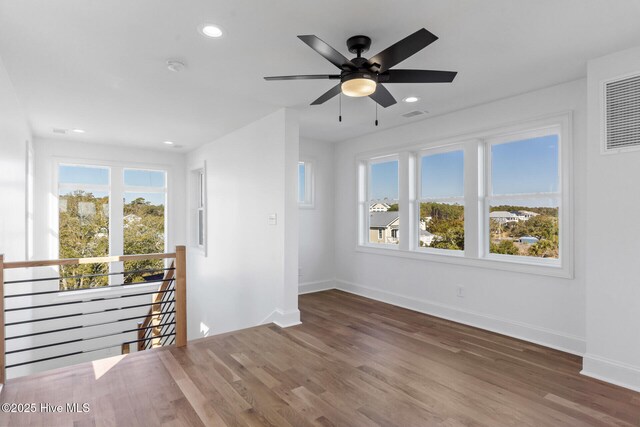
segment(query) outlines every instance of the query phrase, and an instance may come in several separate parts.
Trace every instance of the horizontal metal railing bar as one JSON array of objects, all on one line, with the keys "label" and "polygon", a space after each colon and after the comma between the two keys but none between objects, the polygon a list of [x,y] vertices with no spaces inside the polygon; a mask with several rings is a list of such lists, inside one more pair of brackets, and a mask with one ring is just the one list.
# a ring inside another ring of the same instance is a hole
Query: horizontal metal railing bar
[{"label": "horizontal metal railing bar", "polygon": [[[83,313],[77,313],[66,315],[55,316],[44,318],[32,319],[23,321],[11,322],[6,323],[5,326],[11,326],[21,324],[25,324],[43,321],[53,320],[88,315],[107,313],[109,312],[129,309],[133,308],[146,307],[157,305],[159,303],[144,303],[146,304],[141,304],[123,307],[119,307],[96,311]],[[146,318],[149,314],[145,314],[137,317],[136,318],[142,317]],[[170,301],[175,303],[175,299]]]},{"label": "horizontal metal railing bar", "polygon": [[[26,334],[10,336],[5,338],[5,340],[11,340],[15,339],[31,337],[32,336],[43,335],[51,333],[62,332],[87,328],[99,326],[103,326],[120,322],[138,319],[147,317],[146,313],[145,315],[139,316],[129,317],[118,319],[113,321],[97,323],[88,325],[80,325],[50,330],[37,332]],[[174,311],[168,313],[175,313],[175,309]],[[137,330],[142,328],[136,328]]]},{"label": "horizontal metal railing bar", "polygon": [[104,289],[118,288],[123,287],[128,287],[134,285],[141,285],[157,283],[164,282],[168,282],[175,279],[162,279],[147,281],[126,283],[114,285],[107,285],[100,287],[91,288],[87,288],[67,289],[63,290],[43,291],[30,293],[12,294],[5,295],[5,298],[18,297],[32,296],[36,295],[55,294],[63,293],[68,292],[76,292],[89,290]]},{"label": "horizontal metal railing bar", "polygon": [[[6,355],[18,353],[28,351],[46,348],[73,343],[84,342],[92,340],[111,337],[138,331],[140,329],[144,329],[153,328],[166,325],[158,325],[145,328],[137,328],[131,329],[109,334],[105,334],[98,336],[86,338],[81,338],[48,344],[20,349],[8,351],[5,352]],[[168,325],[175,324],[175,322],[165,324]]]},{"label": "horizontal metal railing bar", "polygon": [[24,268],[50,266],[61,265],[76,265],[102,263],[133,261],[156,259],[162,259],[175,258],[177,253],[160,253],[140,255],[128,255],[110,256],[83,258],[77,258],[50,260],[27,261],[13,262],[4,262],[4,268],[7,269]]},{"label": "horizontal metal railing bar", "polygon": [[[171,267],[167,268],[147,269],[138,270],[134,270],[119,272],[101,273],[81,275],[65,276],[50,277],[46,278],[28,279],[15,280],[9,281],[5,281],[4,284],[28,283],[46,281],[67,279],[71,279],[93,277],[102,277],[116,275],[124,275],[136,273],[140,273],[162,271],[175,270],[175,267]],[[82,288],[80,289],[73,289],[75,290],[92,289],[96,288]]]},{"label": "horizontal metal railing bar", "polygon": [[[120,347],[122,345],[115,345],[94,349],[82,351],[78,351],[70,353],[38,359],[30,361],[12,364],[6,366],[5,369],[7,369],[25,365],[56,359],[80,354],[84,354],[99,351]],[[130,344],[138,341],[133,341],[125,343],[123,344]]]},{"label": "horizontal metal railing bar", "polygon": [[6,312],[12,312],[31,309],[37,309],[60,306],[67,305],[79,304],[95,302],[102,301],[107,301],[139,296],[170,292],[174,292],[174,289],[168,289],[166,290],[161,290],[144,292],[127,294],[123,295],[119,295],[114,297],[94,298],[86,300],[70,301],[57,303],[38,305],[25,306],[7,309],[3,310]]}]

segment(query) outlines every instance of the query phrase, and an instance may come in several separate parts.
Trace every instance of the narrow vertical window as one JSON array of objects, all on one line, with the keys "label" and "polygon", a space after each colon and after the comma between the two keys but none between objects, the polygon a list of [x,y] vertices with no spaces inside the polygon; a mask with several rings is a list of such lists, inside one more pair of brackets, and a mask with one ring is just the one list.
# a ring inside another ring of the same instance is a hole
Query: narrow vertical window
[{"label": "narrow vertical window", "polygon": [[[125,255],[159,253],[165,252],[166,190],[166,173],[161,171],[130,169],[124,169],[123,239]],[[126,283],[157,279],[163,272],[146,270],[163,269],[163,260],[145,260],[143,261],[125,261],[124,266],[125,271],[133,271],[125,276]]]},{"label": "narrow vertical window", "polygon": [[[109,230],[110,172],[108,168],[94,166],[60,165],[58,169],[58,242],[59,258],[79,258],[109,256]],[[96,276],[109,273],[109,265],[105,264],[91,264],[60,266],[60,277],[96,275],[92,277],[72,278],[63,278],[60,282],[60,289],[67,289],[99,287],[108,285],[108,276]]]},{"label": "narrow vertical window", "polygon": [[369,217],[368,226],[369,230],[367,243],[393,245],[398,245],[400,237],[399,204],[399,163],[397,159],[386,159],[371,161],[368,166],[369,170],[368,197]]},{"label": "narrow vertical window", "polygon": [[559,214],[561,198],[559,172],[559,132],[552,130],[523,134],[490,142],[490,175],[488,205],[488,215],[489,253],[499,255],[559,259]]},{"label": "narrow vertical window", "polygon": [[312,208],[314,205],[314,193],[313,185],[314,181],[313,172],[313,164],[309,161],[299,161],[298,166],[298,203],[300,207]]},{"label": "narrow vertical window", "polygon": [[198,184],[198,188],[197,190],[198,194],[197,211],[197,239],[198,245],[202,250],[205,245],[205,201],[206,197],[205,190],[205,178],[204,169],[197,170],[198,179],[197,180]]},{"label": "narrow vertical window", "polygon": [[423,155],[420,159],[420,173],[419,238],[419,247],[463,251],[465,242],[464,235],[464,154],[462,150]]}]

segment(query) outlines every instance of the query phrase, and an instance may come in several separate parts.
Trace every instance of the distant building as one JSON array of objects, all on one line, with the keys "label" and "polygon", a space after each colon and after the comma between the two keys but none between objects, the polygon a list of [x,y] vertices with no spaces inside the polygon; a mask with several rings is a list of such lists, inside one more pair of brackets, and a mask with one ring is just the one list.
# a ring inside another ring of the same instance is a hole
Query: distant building
[{"label": "distant building", "polygon": [[490,213],[490,219],[494,220],[500,224],[503,224],[515,222],[519,222],[520,220],[519,216],[511,212],[505,211],[495,211]]},{"label": "distant building", "polygon": [[386,203],[381,202],[377,202],[370,205],[370,212],[385,212],[389,210],[391,206]]},{"label": "distant building", "polygon": [[420,232],[420,236],[419,238],[421,243],[422,243],[426,246],[430,246],[432,243],[435,237],[436,236],[428,231],[421,229]]},{"label": "distant building", "polygon": [[399,215],[397,211],[374,211],[370,213],[370,221],[369,225],[370,229],[369,238],[369,243],[377,243],[398,244]]},{"label": "distant building", "polygon": [[516,214],[520,220],[526,221],[533,217],[538,216],[539,214],[534,212],[528,211],[523,211],[525,210],[521,211],[517,211]]}]

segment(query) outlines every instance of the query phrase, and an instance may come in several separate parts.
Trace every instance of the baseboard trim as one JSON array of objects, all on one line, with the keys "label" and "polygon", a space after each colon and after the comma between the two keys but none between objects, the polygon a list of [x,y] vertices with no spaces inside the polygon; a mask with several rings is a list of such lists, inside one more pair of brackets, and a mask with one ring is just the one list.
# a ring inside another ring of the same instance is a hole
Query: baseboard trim
[{"label": "baseboard trim", "polygon": [[590,377],[619,386],[635,391],[640,392],[640,367],[634,366],[619,362],[596,355],[586,354],[583,358],[583,368],[580,374]]},{"label": "baseboard trim", "polygon": [[285,311],[277,309],[272,314],[271,322],[275,324],[282,328],[285,328],[301,324],[300,317],[300,313],[298,309]]},{"label": "baseboard trim", "polygon": [[315,281],[311,282],[299,283],[299,295],[324,291],[336,288],[336,284],[334,279],[329,279],[327,280]]},{"label": "baseboard trim", "polygon": [[494,332],[579,356],[583,356],[586,349],[586,343],[584,339],[579,337],[565,334],[560,332],[502,318],[420,299],[377,289],[342,280],[336,279],[336,288],[340,290],[376,300],[445,319]]}]

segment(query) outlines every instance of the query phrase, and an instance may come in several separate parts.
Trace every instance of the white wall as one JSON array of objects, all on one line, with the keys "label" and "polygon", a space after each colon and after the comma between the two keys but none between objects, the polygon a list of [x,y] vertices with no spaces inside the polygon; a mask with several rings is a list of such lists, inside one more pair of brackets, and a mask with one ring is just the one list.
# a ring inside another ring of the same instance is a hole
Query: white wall
[{"label": "white wall", "polygon": [[[535,119],[557,113],[573,111],[574,184],[575,212],[583,213],[586,208],[585,192],[586,126],[586,80],[579,80],[391,129],[336,144],[334,156],[335,180],[335,271],[339,288],[406,307],[579,354],[585,350],[585,215],[575,215],[575,278],[567,279],[403,258],[357,251],[357,208],[356,155],[366,151],[431,141]],[[456,297],[457,285],[465,285],[466,297]]]},{"label": "white wall", "polygon": [[[297,192],[298,134],[297,119],[289,110],[280,110],[189,153],[187,163],[189,171],[200,167],[206,161],[207,223],[208,252],[206,257],[196,250],[188,250],[188,335],[191,339],[252,326],[273,321],[285,326],[300,322],[297,307],[298,221]],[[277,214],[277,225],[270,225],[267,218],[271,214]],[[194,219],[189,216],[189,227]]]},{"label": "white wall", "polygon": [[333,144],[306,139],[300,139],[300,160],[311,161],[314,175],[314,206],[309,208],[305,207],[299,208],[299,222],[300,226],[299,241],[299,289],[301,293],[333,288],[335,284],[334,257],[334,194],[333,159]]},{"label": "white wall", "polygon": [[31,134],[24,111],[19,103],[8,75],[0,59],[0,191],[2,195],[0,205],[0,254],[5,254],[5,260],[16,260],[25,259],[27,252],[27,152],[31,139]]},{"label": "white wall", "polygon": [[[601,85],[602,81],[640,72],[640,47],[590,61],[588,68],[588,184],[587,227],[588,245],[586,270],[587,284],[587,304],[586,319],[587,353],[584,359],[583,373],[640,391],[640,265],[638,258],[640,222],[636,213],[640,211],[640,196],[637,189],[640,178],[640,151],[602,155],[600,151],[601,141]],[[612,219],[611,211],[631,214],[627,219]]]}]

